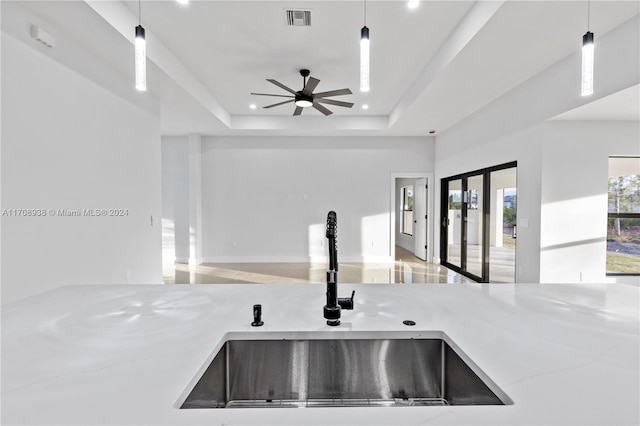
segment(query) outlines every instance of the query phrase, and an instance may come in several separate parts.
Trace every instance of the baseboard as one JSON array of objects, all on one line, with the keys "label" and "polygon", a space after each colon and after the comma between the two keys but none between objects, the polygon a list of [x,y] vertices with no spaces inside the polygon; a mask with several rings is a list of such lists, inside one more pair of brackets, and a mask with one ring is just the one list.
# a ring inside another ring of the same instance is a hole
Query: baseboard
[{"label": "baseboard", "polygon": [[[200,263],[315,263],[324,264],[328,263],[328,256],[220,256],[216,257],[206,257],[202,258]],[[389,256],[346,256],[342,257],[338,256],[338,262],[357,263],[393,263],[393,259]]]},{"label": "baseboard", "polygon": [[202,257],[202,263],[316,263],[311,260],[309,256],[217,256],[213,257]]}]

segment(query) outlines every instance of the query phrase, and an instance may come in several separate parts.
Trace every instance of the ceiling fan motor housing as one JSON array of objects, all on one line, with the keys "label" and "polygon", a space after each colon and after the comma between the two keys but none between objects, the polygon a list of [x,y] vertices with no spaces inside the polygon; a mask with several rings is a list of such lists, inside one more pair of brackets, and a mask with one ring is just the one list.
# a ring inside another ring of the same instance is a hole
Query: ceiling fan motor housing
[{"label": "ceiling fan motor housing", "polygon": [[309,107],[313,105],[313,97],[308,95],[303,94],[301,91],[297,91],[295,95],[295,103],[297,106],[304,107]]}]

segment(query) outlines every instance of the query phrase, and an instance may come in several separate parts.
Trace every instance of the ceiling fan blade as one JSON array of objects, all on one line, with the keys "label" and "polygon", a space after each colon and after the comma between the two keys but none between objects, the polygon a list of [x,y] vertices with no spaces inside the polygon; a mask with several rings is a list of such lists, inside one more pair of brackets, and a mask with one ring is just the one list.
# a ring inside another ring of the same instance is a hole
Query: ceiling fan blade
[{"label": "ceiling fan blade", "polygon": [[316,99],[315,102],[333,105],[350,108],[354,105],[353,103],[340,101],[328,99],[324,99],[320,98],[322,99]]},{"label": "ceiling fan blade", "polygon": [[352,94],[351,90],[347,88],[346,89],[342,89],[324,92],[317,93],[313,94],[314,98],[321,98],[333,96],[344,95]]},{"label": "ceiling fan blade", "polygon": [[257,93],[251,93],[251,95],[269,96],[282,97],[290,98],[294,98],[294,96],[286,95],[271,94]]},{"label": "ceiling fan blade", "polygon": [[310,76],[305,86],[302,91],[303,94],[310,96],[317,86],[319,84],[320,80],[316,79]]},{"label": "ceiling fan blade", "polygon": [[265,108],[270,108],[281,105],[289,103],[294,102],[294,99],[292,99],[278,103],[262,107]]},{"label": "ceiling fan blade", "polygon": [[295,110],[294,111],[293,116],[296,116],[301,115],[303,108],[304,107],[297,106]]},{"label": "ceiling fan blade", "polygon": [[314,101],[312,106],[316,109],[321,112],[326,116],[333,114],[331,113],[333,112],[329,110],[320,104],[315,101]]},{"label": "ceiling fan blade", "polygon": [[273,79],[266,79],[266,80],[279,87],[295,95],[297,93],[294,90]]}]

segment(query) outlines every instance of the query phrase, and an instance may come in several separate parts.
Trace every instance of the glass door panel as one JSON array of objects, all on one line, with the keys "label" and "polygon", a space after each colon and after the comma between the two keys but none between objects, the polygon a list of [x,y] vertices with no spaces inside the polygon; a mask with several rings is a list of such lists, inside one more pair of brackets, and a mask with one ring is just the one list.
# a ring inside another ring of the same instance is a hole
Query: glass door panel
[{"label": "glass door panel", "polygon": [[464,195],[465,219],[465,238],[463,242],[466,246],[464,251],[466,252],[466,271],[480,278],[482,277],[483,267],[483,199],[484,194],[483,183],[483,175],[476,175],[467,178],[467,189]]},{"label": "glass door panel", "polygon": [[517,231],[516,220],[517,183],[516,179],[517,163],[513,162],[497,166],[445,178],[441,182],[441,237],[440,246],[443,265],[479,282],[515,282],[516,270],[515,260]]},{"label": "glass door panel", "polygon": [[462,217],[462,208],[463,204],[462,193],[462,179],[448,181],[447,210],[447,228],[447,262],[457,267],[461,267]]},{"label": "glass door panel", "polygon": [[489,256],[489,282],[515,283],[516,266],[515,264],[517,231],[516,221],[517,203],[516,167],[494,171],[490,172],[490,186],[491,190],[490,205]]}]

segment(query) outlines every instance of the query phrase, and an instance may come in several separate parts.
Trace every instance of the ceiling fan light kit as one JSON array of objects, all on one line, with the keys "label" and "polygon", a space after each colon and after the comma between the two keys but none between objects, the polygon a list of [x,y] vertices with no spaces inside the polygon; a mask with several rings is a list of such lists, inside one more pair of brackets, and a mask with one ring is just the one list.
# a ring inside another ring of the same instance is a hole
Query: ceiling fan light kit
[{"label": "ceiling fan light kit", "polygon": [[312,107],[327,116],[333,112],[321,104],[326,104],[350,108],[354,105],[353,103],[329,99],[326,98],[330,97],[351,94],[353,93],[348,88],[324,92],[314,93],[314,91],[320,82],[320,80],[310,76],[310,71],[307,69],[301,69],[300,74],[303,78],[303,90],[296,91],[273,79],[266,79],[266,80],[290,93],[290,95],[269,94],[261,93],[251,93],[251,95],[264,96],[271,96],[289,98],[288,100],[265,106],[266,109],[290,103],[294,103],[296,107],[293,114],[295,116],[301,115],[304,108]]}]

